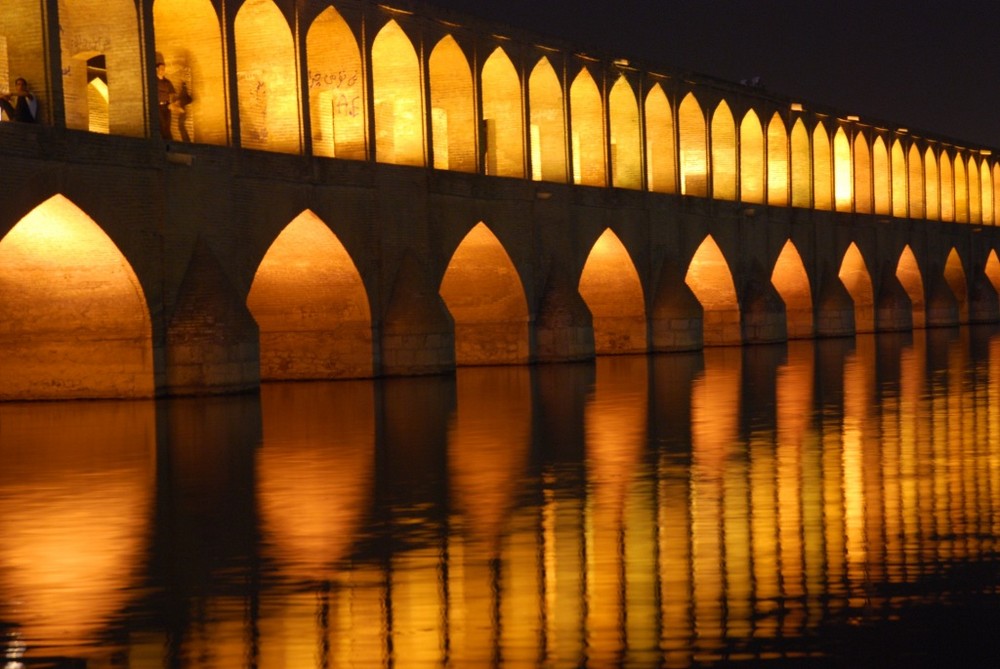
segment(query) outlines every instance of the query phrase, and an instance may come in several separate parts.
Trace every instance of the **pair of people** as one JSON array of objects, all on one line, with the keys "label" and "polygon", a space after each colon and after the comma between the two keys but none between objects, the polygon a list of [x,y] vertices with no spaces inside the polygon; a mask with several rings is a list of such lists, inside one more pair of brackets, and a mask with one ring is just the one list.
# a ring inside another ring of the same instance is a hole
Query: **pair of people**
[{"label": "pair of people", "polygon": [[15,87],[14,92],[0,95],[0,111],[5,120],[34,123],[37,119],[38,107],[38,101],[28,89],[27,81],[22,77],[15,79]]},{"label": "pair of people", "polygon": [[158,106],[161,136],[165,140],[169,141],[173,139],[171,131],[172,113],[178,112],[178,125],[182,141],[190,142],[186,124],[187,106],[193,100],[183,83],[179,94],[170,80],[165,76],[166,70],[165,64],[158,56],[156,66]]}]

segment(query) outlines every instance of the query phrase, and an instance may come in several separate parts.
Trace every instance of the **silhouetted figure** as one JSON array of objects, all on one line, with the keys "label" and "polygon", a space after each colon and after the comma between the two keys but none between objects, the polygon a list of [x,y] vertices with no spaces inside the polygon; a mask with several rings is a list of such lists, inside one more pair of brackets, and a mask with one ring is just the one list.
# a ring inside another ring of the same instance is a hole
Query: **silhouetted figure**
[{"label": "silhouetted figure", "polygon": [[159,119],[162,138],[166,140],[172,140],[171,125],[171,103],[173,103],[176,97],[176,92],[172,83],[165,75],[165,63],[158,59],[156,67]]},{"label": "silhouetted figure", "polygon": [[38,102],[34,95],[30,93],[26,80],[20,77],[15,80],[15,88],[14,93],[0,95],[0,110],[5,118],[13,121],[33,123],[37,121]]}]

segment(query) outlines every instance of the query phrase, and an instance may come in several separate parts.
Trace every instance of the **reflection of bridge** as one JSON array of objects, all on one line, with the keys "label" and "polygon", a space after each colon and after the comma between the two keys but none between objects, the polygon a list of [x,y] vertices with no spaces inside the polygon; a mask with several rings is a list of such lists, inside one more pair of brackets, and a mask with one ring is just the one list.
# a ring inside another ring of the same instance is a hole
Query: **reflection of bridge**
[{"label": "reflection of bridge", "polygon": [[[732,85],[580,54],[572,48],[408,4],[401,10],[373,4],[251,0],[219,14],[211,0],[154,0],[83,0],[62,4],[7,0],[0,21],[0,87],[13,76],[26,75],[42,101],[46,126],[0,126],[0,180],[9,203],[0,214],[0,314],[0,397],[147,396],[255,388],[260,379],[330,378],[439,372],[464,364],[502,364],[587,358],[597,353],[661,351],[997,320],[1000,271],[994,226],[1000,201],[1000,162],[987,150]],[[196,144],[160,143],[152,71],[155,51],[163,55],[175,84],[186,83],[196,96],[184,121]]]}]

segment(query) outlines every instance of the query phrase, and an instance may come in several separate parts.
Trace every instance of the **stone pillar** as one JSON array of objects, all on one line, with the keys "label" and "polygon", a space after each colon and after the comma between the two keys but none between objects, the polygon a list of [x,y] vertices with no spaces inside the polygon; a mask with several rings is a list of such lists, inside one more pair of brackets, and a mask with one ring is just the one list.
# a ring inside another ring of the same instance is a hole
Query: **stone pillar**
[{"label": "stone pillar", "polygon": [[927,284],[926,327],[951,327],[959,324],[959,303],[950,287],[938,271],[932,274],[929,271]]},{"label": "stone pillar", "polygon": [[742,343],[746,344],[779,342],[787,340],[786,314],[784,301],[762,269],[756,267],[752,275],[743,287],[740,311],[741,315]]},{"label": "stone pillar", "polygon": [[569,276],[560,269],[554,269],[542,293],[542,297],[535,321],[533,333],[535,344],[535,361],[540,362],[551,362],[588,359],[594,356],[594,340],[592,315]]},{"label": "stone pillar", "polygon": [[1000,318],[1000,299],[995,288],[983,271],[975,273],[970,289],[969,318],[970,323],[980,323],[997,322]]},{"label": "stone pillar", "polygon": [[816,324],[816,337],[832,337],[851,336],[855,334],[854,302],[844,285],[836,274],[829,274],[824,280],[820,281],[815,302]]},{"label": "stone pillar", "polygon": [[877,332],[892,331],[907,331],[913,329],[913,306],[912,301],[895,274],[887,272],[881,281],[876,299],[875,328]]},{"label": "stone pillar", "polygon": [[654,352],[684,351],[697,350],[703,348],[703,324],[704,312],[701,304],[684,280],[685,275],[682,268],[670,266],[663,268],[651,308],[650,325],[650,350]]}]

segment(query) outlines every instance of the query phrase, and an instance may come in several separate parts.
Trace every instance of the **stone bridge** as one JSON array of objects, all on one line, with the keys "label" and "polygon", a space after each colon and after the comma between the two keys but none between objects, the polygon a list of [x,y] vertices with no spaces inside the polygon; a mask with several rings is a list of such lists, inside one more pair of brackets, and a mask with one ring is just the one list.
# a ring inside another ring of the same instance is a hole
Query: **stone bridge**
[{"label": "stone bridge", "polygon": [[[24,75],[42,103],[39,125],[0,122],[0,399],[161,396],[247,390],[264,380],[345,378],[449,372],[457,365],[527,364],[592,358],[596,355],[663,352],[1000,320],[997,216],[1000,165],[988,148],[780,97],[757,89],[598,54],[413,3],[169,0],[6,0],[0,20],[0,89]],[[154,64],[162,58],[172,81],[194,93],[189,109],[171,116],[171,139],[161,139]]]}]

